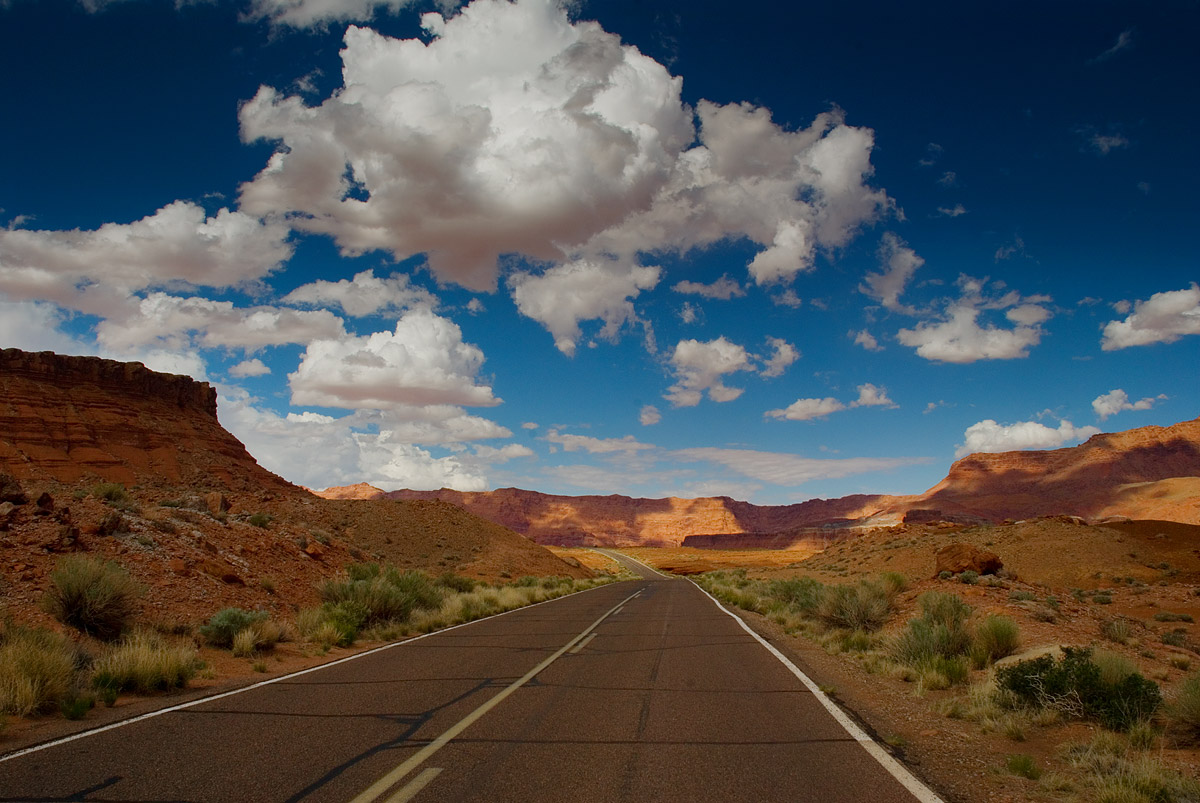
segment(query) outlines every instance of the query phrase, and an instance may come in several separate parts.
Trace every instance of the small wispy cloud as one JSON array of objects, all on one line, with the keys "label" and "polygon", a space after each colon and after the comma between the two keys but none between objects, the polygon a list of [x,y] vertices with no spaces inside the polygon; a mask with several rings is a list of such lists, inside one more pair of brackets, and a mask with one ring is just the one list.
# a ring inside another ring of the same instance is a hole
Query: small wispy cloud
[{"label": "small wispy cloud", "polygon": [[955,218],[962,215],[967,214],[968,210],[960,203],[952,207],[937,207],[937,216],[948,217]]},{"label": "small wispy cloud", "polygon": [[1103,52],[1089,61],[1089,63],[1100,63],[1109,60],[1125,50],[1131,49],[1134,45],[1134,28],[1130,28],[1121,32],[1113,45]]}]

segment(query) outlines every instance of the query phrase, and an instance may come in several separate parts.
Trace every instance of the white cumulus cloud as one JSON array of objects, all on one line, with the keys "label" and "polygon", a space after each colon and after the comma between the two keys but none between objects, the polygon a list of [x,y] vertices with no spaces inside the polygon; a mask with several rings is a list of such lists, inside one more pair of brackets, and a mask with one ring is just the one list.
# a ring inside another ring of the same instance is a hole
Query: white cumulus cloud
[{"label": "white cumulus cloud", "polygon": [[608,438],[604,439],[559,432],[557,429],[550,429],[544,437],[546,441],[561,446],[564,451],[569,452],[583,451],[592,454],[633,454],[641,451],[656,449],[653,445],[639,442],[630,434],[621,438]]},{"label": "white cumulus cloud", "polygon": [[883,273],[868,273],[865,278],[865,283],[860,286],[860,291],[876,299],[887,309],[899,310],[903,308],[898,300],[912,276],[925,262],[919,255],[894,233],[888,232],[883,235],[877,256],[885,269]]},{"label": "white cumulus cloud", "polygon": [[1000,452],[1022,450],[1039,450],[1059,448],[1066,444],[1082,441],[1101,431],[1095,426],[1075,427],[1069,420],[1062,420],[1056,429],[1034,421],[1002,425],[991,419],[986,419],[970,426],[964,433],[964,442],[956,450],[956,458],[977,452]]},{"label": "white cumulus cloud", "polygon": [[[1162,342],[1171,343],[1186,335],[1200,334],[1200,287],[1193,283],[1189,289],[1156,293],[1146,300],[1136,302],[1132,313],[1122,321],[1112,321],[1105,325],[1101,347],[1107,351]],[[1121,313],[1129,311],[1128,303],[1124,301],[1121,307],[1114,306]]]},{"label": "white cumulus cloud", "polygon": [[639,421],[642,426],[651,426],[659,423],[662,418],[661,412],[653,405],[644,405],[639,412]]},{"label": "white cumulus cloud", "polygon": [[773,351],[771,355],[765,362],[760,376],[767,377],[780,377],[788,367],[801,357],[800,352],[790,343],[780,338],[768,337],[767,342]]},{"label": "white cumulus cloud", "polygon": [[287,227],[279,223],[266,223],[250,215],[224,208],[211,217],[197,204],[179,201],[168,205],[149,216],[129,224],[107,223],[94,230],[50,230],[0,229],[0,291],[15,299],[39,298],[77,309],[88,285],[100,285],[129,292],[174,284],[222,288],[240,285],[264,277],[281,266],[292,254]]},{"label": "white cumulus cloud", "polygon": [[706,391],[711,400],[717,402],[729,402],[742,395],[742,389],[731,388],[723,384],[723,377],[736,372],[753,370],[750,357],[744,348],[721,336],[714,340],[705,342],[693,339],[681,340],[676,346],[670,361],[677,380],[663,397],[677,407],[697,406]]},{"label": "white cumulus cloud", "polygon": [[348,315],[359,317],[387,313],[395,313],[419,305],[437,307],[437,299],[425,289],[412,285],[407,275],[396,273],[386,278],[376,277],[371,269],[355,274],[352,280],[341,279],[335,282],[320,280],[300,286],[282,298],[284,304],[324,306],[337,305]]},{"label": "white cumulus cloud", "polygon": [[815,252],[842,247],[859,229],[895,206],[883,191],[870,187],[873,131],[846,125],[840,112],[821,113],[808,128],[791,132],[773,122],[769,110],[749,104],[682,103],[682,79],[592,22],[573,22],[554,0],[477,0],[448,19],[433,13],[421,17],[430,41],[396,39],[353,25],[344,33],[343,86],[317,106],[265,86],[239,112],[243,139],[275,141],[279,147],[261,173],[241,187],[241,209],[256,215],[286,214],[297,229],[331,235],[348,255],[381,249],[401,258],[423,253],[437,278],[481,291],[495,288],[499,256],[516,253],[543,263],[566,264],[607,255],[634,266],[639,253],[687,251],[729,238],[744,238],[761,248],[747,267],[757,283],[784,281],[812,267]]},{"label": "white cumulus cloud", "polygon": [[255,358],[237,363],[228,370],[231,376],[240,378],[261,376],[270,374],[272,370],[259,359]]},{"label": "white cumulus cloud", "polygon": [[767,417],[784,420],[802,421],[823,418],[833,413],[846,409],[845,405],[837,399],[830,397],[824,398],[805,398],[799,399],[786,408],[771,410],[764,413]]},{"label": "white cumulus cloud", "polygon": [[579,324],[584,320],[600,319],[605,322],[599,336],[614,340],[624,324],[637,319],[632,300],[644,290],[652,289],[658,282],[661,270],[656,267],[643,267],[606,259],[585,259],[554,267],[539,275],[519,271],[508,279],[512,296],[521,313],[543,324],[554,338],[556,347],[567,356],[574,355],[581,332]]},{"label": "white cumulus cloud", "polygon": [[1093,410],[1101,421],[1123,411],[1142,411],[1151,409],[1157,400],[1168,398],[1161,394],[1157,397],[1147,397],[1135,402],[1130,401],[1127,393],[1122,389],[1115,389],[1094,399],[1092,403]]},{"label": "white cumulus cloud", "polygon": [[463,342],[461,331],[457,325],[425,308],[417,308],[406,313],[399,319],[393,332],[383,331],[368,335],[314,341],[309,344],[296,371],[288,376],[293,404],[362,409],[386,409],[406,405],[435,405],[493,406],[500,403],[489,386],[477,383],[477,374],[484,360],[483,352],[476,346]]}]

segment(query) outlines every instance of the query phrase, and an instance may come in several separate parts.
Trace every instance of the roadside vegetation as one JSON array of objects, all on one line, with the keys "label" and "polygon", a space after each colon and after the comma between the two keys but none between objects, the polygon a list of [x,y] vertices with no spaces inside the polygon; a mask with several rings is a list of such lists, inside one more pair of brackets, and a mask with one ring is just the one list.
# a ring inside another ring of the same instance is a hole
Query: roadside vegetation
[{"label": "roadside vegetation", "polygon": [[[200,646],[230,651],[234,657],[249,659],[254,672],[267,672],[265,657],[280,643],[295,642],[301,655],[324,654],[335,646],[347,647],[359,640],[391,640],[454,625],[611,582],[611,576],[580,580],[564,577],[523,577],[500,584],[489,584],[448,572],[439,576],[373,563],[350,564],[339,579],[327,581],[319,589],[321,605],[299,611],[294,622],[273,620],[267,611],[231,607],[214,612],[202,625],[149,626],[135,617],[142,588],[118,564],[74,555],[59,558],[40,606],[67,629],[63,632],[0,621],[0,734],[7,716],[30,717],[58,711],[68,719],[82,719],[98,702],[112,707],[121,694],[156,694],[184,688],[199,674],[212,672],[199,657]],[[123,488],[106,486],[93,492],[119,502]]]},{"label": "roadside vegetation", "polygon": [[[867,671],[910,682],[916,696],[942,691],[931,704],[940,715],[976,723],[982,732],[998,734],[1014,742],[1025,742],[1032,730],[1085,721],[1101,728],[1090,741],[1064,745],[1051,769],[1025,753],[1011,753],[996,771],[1024,778],[1049,798],[1127,803],[1200,801],[1200,782],[1172,768],[1160,752],[1163,746],[1200,746],[1200,671],[1187,676],[1169,696],[1127,656],[1101,649],[1064,647],[1018,660],[1023,646],[1019,623],[1004,615],[976,612],[959,594],[937,589],[899,599],[909,586],[903,576],[892,573],[854,583],[824,583],[808,577],[766,580],[751,578],[745,570],[724,570],[699,575],[695,581],[721,601],[765,616],[789,632],[812,640],[829,652],[853,658]],[[1061,603],[1019,589],[1009,599],[1027,608],[1037,621],[1053,623]],[[1121,645],[1138,646],[1139,623],[1120,617],[1102,622],[1099,637]],[[942,582],[988,585],[978,577],[951,575]],[[1160,622],[1185,621],[1182,616],[1158,614],[1153,618]],[[917,615],[901,620],[896,610],[913,608]],[[1191,664],[1182,657],[1171,664],[1186,671]]]}]

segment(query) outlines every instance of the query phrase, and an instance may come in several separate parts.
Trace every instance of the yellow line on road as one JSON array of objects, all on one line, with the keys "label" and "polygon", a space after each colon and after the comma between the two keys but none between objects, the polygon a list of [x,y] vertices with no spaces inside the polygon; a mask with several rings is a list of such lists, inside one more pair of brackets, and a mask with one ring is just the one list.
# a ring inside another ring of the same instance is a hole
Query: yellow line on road
[{"label": "yellow line on road", "polygon": [[588,645],[597,634],[594,632],[589,634],[587,638],[581,641],[568,651],[571,654],[577,654]]},{"label": "yellow line on road", "polygon": [[641,591],[631,595],[616,605],[570,641],[523,676],[481,705],[415,754],[378,780],[353,799],[350,803],[372,803],[476,721],[518,689],[527,683],[587,636],[607,618]]},{"label": "yellow line on road", "polygon": [[441,768],[427,768],[389,798],[385,803],[407,803],[439,774],[443,772]]}]

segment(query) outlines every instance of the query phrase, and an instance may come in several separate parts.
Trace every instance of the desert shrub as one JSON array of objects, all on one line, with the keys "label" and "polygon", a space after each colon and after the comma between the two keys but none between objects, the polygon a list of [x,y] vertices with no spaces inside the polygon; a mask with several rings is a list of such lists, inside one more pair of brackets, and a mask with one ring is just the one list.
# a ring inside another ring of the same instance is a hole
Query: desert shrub
[{"label": "desert shrub", "polygon": [[95,696],[73,689],[58,701],[58,708],[63,717],[69,720],[81,720],[95,705]]},{"label": "desert shrub", "polygon": [[905,630],[900,633],[893,644],[892,651],[897,660],[912,666],[919,666],[937,657],[950,658],[966,653],[971,644],[971,636],[966,626],[966,622],[972,610],[959,596],[940,592],[927,592],[917,599],[923,613],[920,617],[910,620]]},{"label": "desert shrub", "polygon": [[938,579],[943,580],[948,580],[953,579],[954,575],[951,571],[947,570],[943,570],[938,573]]},{"label": "desert shrub", "polygon": [[1129,642],[1133,635],[1133,627],[1131,623],[1128,619],[1118,617],[1103,622],[1100,627],[1101,635],[1105,638],[1116,643],[1125,644]]},{"label": "desert shrub", "polygon": [[979,573],[972,570],[965,570],[959,574],[958,578],[961,583],[972,585],[977,584],[979,580]]},{"label": "desert shrub", "polygon": [[1164,611],[1159,611],[1154,614],[1153,619],[1159,622],[1184,622],[1191,623],[1195,620],[1191,614],[1181,613],[1175,613]]},{"label": "desert shrub", "polygon": [[1104,592],[1093,594],[1092,601],[1097,604],[1112,604],[1112,597],[1110,593]]},{"label": "desert shrub", "polygon": [[1015,601],[1031,601],[1036,599],[1036,595],[1032,592],[1025,590],[1015,590],[1010,592],[1009,599]]},{"label": "desert shrub", "polygon": [[250,515],[247,521],[250,525],[261,528],[265,528],[270,524],[272,517],[268,514],[261,512],[257,512],[251,515]]},{"label": "desert shrub", "polygon": [[9,627],[0,635],[0,714],[28,715],[51,709],[73,690],[76,670],[76,652],[69,640],[60,635],[47,630]]},{"label": "desert shrub", "polygon": [[898,594],[906,590],[908,586],[908,579],[902,574],[898,572],[892,571],[882,573],[880,577],[880,581],[889,594],[894,595]]},{"label": "desert shrub", "polygon": [[1200,784],[1172,770],[1155,756],[1143,754],[1130,755],[1125,741],[1103,732],[1096,735],[1090,742],[1074,745],[1067,749],[1065,756],[1069,764],[1086,773],[1091,786],[1087,799],[1099,803],[1172,803],[1196,800],[1200,795]]},{"label": "desert shrub", "polygon": [[824,587],[819,581],[811,578],[790,578],[771,580],[767,586],[767,594],[772,598],[781,602],[790,608],[800,613],[812,616],[816,615]]},{"label": "desert shrub", "polygon": [[196,672],[199,665],[194,647],[172,644],[155,632],[145,630],[132,633],[117,644],[110,646],[96,661],[93,668],[92,683],[96,689],[115,691],[131,691],[142,694],[184,688]]},{"label": "desert shrub", "polygon": [[131,500],[131,498],[123,485],[118,483],[101,483],[93,486],[90,490],[92,496],[103,501],[119,505],[128,504]]},{"label": "desert shrub", "polygon": [[285,633],[279,624],[269,619],[259,619],[236,633],[232,642],[232,652],[235,657],[249,657],[263,650],[270,650],[279,642],[284,639]]},{"label": "desert shrub", "polygon": [[974,639],[971,648],[972,661],[978,669],[988,665],[998,659],[1013,654],[1020,644],[1019,627],[1015,621],[1005,616],[989,615],[976,626]]},{"label": "desert shrub", "polygon": [[1012,774],[1032,780],[1036,780],[1040,778],[1042,774],[1041,770],[1037,765],[1033,757],[1026,754],[1014,754],[1007,757],[1005,764],[1007,770]]},{"label": "desert shrub", "polygon": [[[478,582],[471,578],[465,577],[449,572],[445,572],[436,579],[436,584],[441,587],[455,592],[464,593],[473,591],[477,587]],[[557,578],[546,578],[547,580],[552,579],[557,580]]]},{"label": "desert shrub", "polygon": [[885,624],[891,613],[891,595],[880,585],[864,581],[855,586],[845,585],[828,586],[823,589],[818,602],[816,614],[826,625],[852,630],[875,631]]},{"label": "desert shrub", "polygon": [[1167,646],[1183,647],[1187,646],[1187,634],[1185,630],[1181,629],[1177,629],[1161,634],[1161,642]]},{"label": "desert shrub", "polygon": [[234,607],[230,607],[222,610],[213,615],[206,624],[199,628],[200,633],[208,643],[216,647],[231,648],[238,633],[255,624],[267,620],[268,614],[264,611],[250,611]]},{"label": "desert shrub", "polygon": [[1011,693],[1018,701],[1033,706],[1058,708],[1065,715],[1098,719],[1111,730],[1126,730],[1132,725],[1153,715],[1161,703],[1161,693],[1156,683],[1112,659],[1102,656],[1100,664],[1093,660],[1091,649],[1065,647],[1061,660],[1056,661],[1050,654],[999,669],[995,675],[998,688]]},{"label": "desert shrub", "polygon": [[1194,673],[1183,680],[1177,690],[1175,697],[1168,707],[1169,720],[1173,727],[1181,732],[1193,741],[1200,741],[1200,673]]},{"label": "desert shrub", "polygon": [[439,608],[444,598],[446,591],[423,572],[412,570],[402,572],[393,567],[382,568],[375,564],[359,564],[349,568],[347,580],[327,581],[321,589],[322,600],[335,606],[344,602],[356,603],[366,614],[360,627],[388,621],[406,621],[415,610]]},{"label": "desert shrub", "polygon": [[101,561],[89,557],[72,555],[60,559],[50,577],[51,584],[42,599],[43,608],[58,621],[103,640],[110,640],[119,636],[134,615],[136,601],[142,590],[123,568],[114,563]]}]

